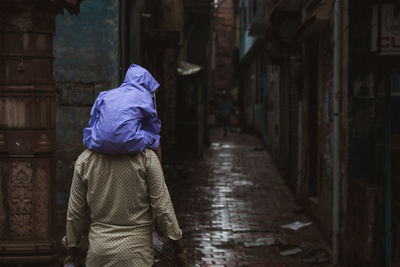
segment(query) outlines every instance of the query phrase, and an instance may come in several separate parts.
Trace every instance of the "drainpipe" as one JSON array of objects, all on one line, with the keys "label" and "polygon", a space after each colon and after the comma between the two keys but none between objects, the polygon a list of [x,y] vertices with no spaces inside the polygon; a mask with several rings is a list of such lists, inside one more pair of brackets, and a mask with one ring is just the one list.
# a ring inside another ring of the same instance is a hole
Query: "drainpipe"
[{"label": "drainpipe", "polygon": [[341,76],[342,64],[342,10],[343,0],[335,0],[334,7],[334,55],[333,77],[334,79],[333,84],[334,88],[333,107],[333,205],[332,228],[333,232],[332,241],[333,263],[335,265],[339,265],[340,251],[340,205],[341,207],[340,194],[341,179],[340,170],[340,102],[340,98],[342,75]]},{"label": "drainpipe", "polygon": [[302,198],[302,189],[303,183],[302,178],[302,162],[303,164],[302,158],[302,154],[303,130],[303,122],[302,118],[303,110],[303,105],[302,101],[299,102],[298,111],[298,142],[297,147],[298,145],[297,158],[297,174],[296,195],[296,199],[299,203],[300,202]]},{"label": "drainpipe", "polygon": [[386,132],[385,141],[386,145],[385,152],[385,163],[386,161],[385,170],[385,221],[386,243],[386,267],[392,267],[392,240],[391,233],[392,229],[391,198],[392,189],[391,186],[391,178],[392,180],[391,173],[391,90],[390,86],[386,85]]}]

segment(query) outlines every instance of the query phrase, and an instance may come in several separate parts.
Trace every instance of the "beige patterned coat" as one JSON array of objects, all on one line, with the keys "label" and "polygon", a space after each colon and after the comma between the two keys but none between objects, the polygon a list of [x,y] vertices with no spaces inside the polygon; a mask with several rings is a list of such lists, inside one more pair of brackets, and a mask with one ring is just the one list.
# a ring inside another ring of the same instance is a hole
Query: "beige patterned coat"
[{"label": "beige patterned coat", "polygon": [[129,266],[147,267],[152,265],[154,260],[152,238],[153,214],[162,232],[171,239],[179,240],[182,236],[165,182],[161,166],[157,157],[152,150],[146,149],[143,153],[136,155],[102,155],[89,150],[84,151],[76,161],[67,213],[66,238],[68,247],[81,246],[82,238],[88,230],[89,247],[86,262],[86,267]]}]

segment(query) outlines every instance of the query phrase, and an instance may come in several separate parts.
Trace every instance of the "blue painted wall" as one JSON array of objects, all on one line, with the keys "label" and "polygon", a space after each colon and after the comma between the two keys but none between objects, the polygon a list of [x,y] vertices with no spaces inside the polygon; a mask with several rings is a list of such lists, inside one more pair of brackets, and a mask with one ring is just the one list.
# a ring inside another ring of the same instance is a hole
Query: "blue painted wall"
[{"label": "blue painted wall", "polygon": [[240,39],[240,59],[244,59],[243,58],[247,53],[255,42],[256,40],[256,38],[251,36],[248,36],[248,31],[250,30],[246,30],[242,32],[244,37]]},{"label": "blue painted wall", "polygon": [[[256,41],[263,38],[262,34],[259,36],[251,36],[249,35],[251,23],[255,23],[264,24],[265,21],[264,16],[264,0],[257,0],[257,7],[254,14],[254,1],[245,0],[241,0],[239,4],[240,11],[240,58],[243,71],[247,73],[242,75],[247,79],[243,84],[242,90],[245,97],[244,106],[245,124],[261,133],[264,143],[267,144],[269,137],[268,120],[268,108],[269,88],[268,69],[270,61],[267,51],[264,46],[258,47],[254,54],[246,58],[246,62],[244,59],[255,44]],[[255,77],[256,80],[262,81],[261,85],[256,86],[251,86],[249,81],[250,77]],[[257,59],[255,58],[259,56],[258,60],[262,60],[262,69],[256,70],[261,66],[251,67]],[[255,97],[261,92],[261,101]],[[261,77],[257,77],[256,75],[261,75]]]},{"label": "blue painted wall", "polygon": [[[240,61],[244,57],[253,45],[258,38],[250,35],[249,34],[250,25],[252,21],[264,21],[264,0],[257,0],[257,11],[254,15],[250,15],[252,8],[253,1],[245,0],[240,0],[239,8],[241,9],[240,16]],[[246,15],[243,13],[246,12]]]}]

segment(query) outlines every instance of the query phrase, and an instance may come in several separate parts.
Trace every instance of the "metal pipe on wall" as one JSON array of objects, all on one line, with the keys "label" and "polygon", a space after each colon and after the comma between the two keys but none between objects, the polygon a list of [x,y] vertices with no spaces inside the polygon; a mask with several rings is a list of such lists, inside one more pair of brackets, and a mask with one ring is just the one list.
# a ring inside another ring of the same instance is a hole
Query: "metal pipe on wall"
[{"label": "metal pipe on wall", "polygon": [[334,79],[333,84],[334,88],[333,107],[333,205],[332,212],[333,210],[332,223],[332,240],[333,264],[336,265],[340,262],[340,205],[341,207],[340,196],[341,179],[340,170],[340,100],[339,98],[341,90],[342,75],[341,71],[342,67],[342,12],[343,0],[335,0],[334,7],[334,54],[333,71],[334,69],[333,77]]},{"label": "metal pipe on wall", "polygon": [[392,139],[391,132],[391,85],[386,82],[386,120],[385,151],[385,222],[386,244],[386,267],[391,267],[392,265],[392,229],[392,210],[391,203],[392,199],[391,194],[392,193],[391,182],[392,177],[391,176],[391,137]]},{"label": "metal pipe on wall", "polygon": [[298,110],[298,140],[297,149],[298,147],[297,156],[297,171],[296,192],[296,199],[299,203],[300,202],[302,198],[302,185],[303,187],[302,165],[303,161],[302,160],[302,153],[303,145],[302,147],[303,137],[303,115],[302,117],[303,111],[303,105],[302,101],[299,101]]}]

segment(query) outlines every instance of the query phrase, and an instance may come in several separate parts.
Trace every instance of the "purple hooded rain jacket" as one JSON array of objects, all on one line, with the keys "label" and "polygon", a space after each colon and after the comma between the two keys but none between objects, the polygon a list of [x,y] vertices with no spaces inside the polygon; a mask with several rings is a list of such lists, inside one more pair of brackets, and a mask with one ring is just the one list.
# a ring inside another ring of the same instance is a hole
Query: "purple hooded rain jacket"
[{"label": "purple hooded rain jacket", "polygon": [[83,143],[89,149],[99,153],[110,154],[141,153],[146,147],[155,150],[159,144],[161,123],[158,118],[152,98],[159,86],[159,84],[147,70],[138,65],[132,64],[127,71],[124,81],[120,87],[100,93],[93,106],[90,115],[89,127],[84,129],[83,136]]}]

